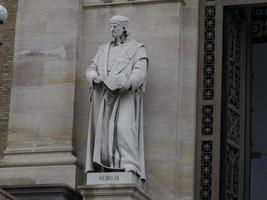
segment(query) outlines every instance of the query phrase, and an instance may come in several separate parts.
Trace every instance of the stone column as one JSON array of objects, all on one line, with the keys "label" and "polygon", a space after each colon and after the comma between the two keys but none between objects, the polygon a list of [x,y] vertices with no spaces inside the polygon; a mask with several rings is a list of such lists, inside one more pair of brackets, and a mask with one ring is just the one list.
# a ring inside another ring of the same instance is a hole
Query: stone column
[{"label": "stone column", "polygon": [[4,152],[4,157],[0,162],[0,185],[15,185],[48,184],[64,183],[74,188],[76,177],[76,158],[73,154],[72,141],[74,93],[75,87],[75,78],[78,42],[79,26],[79,12],[80,0],[20,0],[18,4],[15,45],[14,64],[14,73],[11,97],[9,120],[8,140],[6,149]]}]

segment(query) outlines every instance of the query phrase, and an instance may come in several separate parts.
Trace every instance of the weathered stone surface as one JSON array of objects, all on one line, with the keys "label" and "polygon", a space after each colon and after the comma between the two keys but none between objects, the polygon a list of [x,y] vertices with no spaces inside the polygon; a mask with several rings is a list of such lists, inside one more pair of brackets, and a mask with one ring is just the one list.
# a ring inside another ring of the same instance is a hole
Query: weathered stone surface
[{"label": "weathered stone surface", "polygon": [[16,200],[15,197],[12,196],[12,195],[1,189],[0,190],[0,199],[3,200]]},{"label": "weathered stone surface", "polygon": [[180,54],[181,60],[180,64],[181,66],[180,75],[181,79],[179,85],[180,83],[180,90],[179,95],[180,99],[179,110],[179,118],[178,122],[179,132],[178,136],[179,144],[178,148],[179,160],[179,165],[177,169],[178,174],[177,179],[177,199],[186,200],[192,200],[194,197],[194,182],[195,178],[194,174],[195,152],[195,137],[196,131],[195,127],[196,113],[196,100],[197,82],[198,48],[198,10],[199,0],[186,0],[186,3],[183,8],[183,23],[182,27],[183,31],[181,39],[181,50]]},{"label": "weathered stone surface", "polygon": [[8,11],[8,19],[6,23],[0,26],[0,42],[2,45],[0,43],[0,157],[2,157],[3,151],[6,146],[8,127],[8,119],[10,104],[11,89],[13,73],[13,61],[14,47],[15,31],[17,11],[17,1],[7,0],[0,0],[0,5],[3,5]]},{"label": "weathered stone surface", "polygon": [[37,184],[39,185],[27,186],[21,186],[17,185],[13,186],[5,186],[3,189],[8,192],[12,194],[14,196],[19,200],[45,200],[49,199],[50,200],[81,200],[82,198],[80,194],[76,191],[67,185],[57,184],[46,184],[48,185],[42,184]]},{"label": "weathered stone surface", "polygon": [[[18,5],[14,59],[14,77],[11,95],[9,121],[8,139],[4,157],[0,162],[0,172],[3,183],[17,184],[48,183],[65,183],[75,188],[76,170],[75,163],[76,159],[73,155],[72,140],[73,118],[74,108],[75,76],[76,72],[79,26],[78,28],[80,1],[74,0],[46,0],[42,1],[20,0]],[[31,181],[22,181],[26,179]]]},{"label": "weathered stone surface", "polygon": [[130,172],[99,172],[97,173],[87,173],[86,184],[87,186],[106,185],[114,185],[131,184],[136,185],[139,189],[143,190],[144,188],[144,181],[143,181],[136,175]]},{"label": "weathered stone surface", "polygon": [[76,167],[73,165],[66,165],[44,166],[41,165],[37,166],[29,166],[25,165],[25,167],[21,166],[2,168],[0,170],[0,189],[2,186],[23,185],[30,185],[32,186],[36,184],[60,184],[64,183],[68,185],[73,188],[75,188]]},{"label": "weathered stone surface", "polygon": [[5,155],[4,159],[0,160],[0,167],[17,167],[32,166],[53,165],[75,165],[76,159],[73,155],[69,152],[70,150],[66,148],[64,153],[62,148],[57,148],[59,149],[53,148],[55,149],[51,148],[38,149],[34,152],[32,152],[32,149],[21,149],[18,148],[14,149],[9,149],[5,151]]},{"label": "weathered stone surface", "polygon": [[143,192],[139,191],[136,187],[131,185],[125,186],[121,185],[123,186],[119,186],[113,187],[109,186],[103,187],[104,186],[98,187],[90,187],[86,186],[82,188],[80,188],[83,198],[83,200],[92,200],[90,199],[98,200],[147,200],[151,199],[147,197]]},{"label": "weathered stone surface", "polygon": [[[148,200],[150,199],[142,189],[134,183],[130,184],[131,180],[127,185],[126,183],[122,184],[116,183],[112,183],[112,181],[108,181],[111,183],[107,184],[102,184],[102,183],[94,185],[93,184],[81,186],[80,185],[79,189],[83,198],[83,200],[92,200],[90,199],[99,200]],[[135,182],[135,179],[131,181]]]}]

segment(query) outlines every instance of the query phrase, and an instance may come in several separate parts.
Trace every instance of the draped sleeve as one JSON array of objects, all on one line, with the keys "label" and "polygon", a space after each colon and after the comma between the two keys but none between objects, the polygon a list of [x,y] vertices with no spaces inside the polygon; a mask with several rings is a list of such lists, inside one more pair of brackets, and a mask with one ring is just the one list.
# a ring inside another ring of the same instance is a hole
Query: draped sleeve
[{"label": "draped sleeve", "polygon": [[97,67],[95,63],[93,61],[89,66],[86,71],[86,77],[89,83],[89,86],[92,87],[93,87],[93,80],[97,75],[98,77]]},{"label": "draped sleeve", "polygon": [[134,62],[132,72],[129,79],[132,89],[132,90],[136,90],[140,89],[143,93],[145,90],[145,85],[147,77],[148,63],[148,59],[146,51],[143,45],[137,52],[134,58]]},{"label": "draped sleeve", "polygon": [[104,45],[100,45],[99,49],[98,47],[98,51],[97,53],[93,59],[91,63],[88,67],[86,71],[86,77],[89,83],[89,86],[92,87],[93,87],[93,80],[96,76],[100,76],[99,72],[100,68],[99,70],[99,64],[100,66],[101,62],[104,58],[103,53]]}]

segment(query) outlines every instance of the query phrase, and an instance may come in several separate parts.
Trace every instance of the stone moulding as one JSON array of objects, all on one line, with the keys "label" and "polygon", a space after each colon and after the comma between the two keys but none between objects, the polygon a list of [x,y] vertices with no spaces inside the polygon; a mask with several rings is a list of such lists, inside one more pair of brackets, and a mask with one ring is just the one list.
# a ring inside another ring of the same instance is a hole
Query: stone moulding
[{"label": "stone moulding", "polygon": [[[8,200],[30,199],[43,200],[49,199],[50,200],[82,200],[82,198],[78,191],[77,191],[71,187],[65,184],[35,184],[31,185],[14,185],[2,186],[4,190],[11,194],[16,198],[11,199],[6,199]],[[0,200],[2,200],[1,197]],[[0,191],[1,193],[1,188]]]},{"label": "stone moulding", "polygon": [[75,165],[76,161],[76,157],[71,154],[73,153],[69,152],[46,152],[48,153],[38,152],[40,153],[34,152],[36,153],[30,153],[10,154],[6,154],[2,160],[0,160],[0,168],[13,167],[19,167],[40,166],[45,166],[64,165]]},{"label": "stone moulding", "polygon": [[16,198],[11,195],[3,190],[1,188],[0,190],[0,199],[3,200],[16,200]]},{"label": "stone moulding", "polygon": [[91,7],[108,6],[117,5],[134,4],[139,4],[144,3],[142,4],[149,3],[160,3],[175,2],[179,2],[184,3],[184,0],[111,0],[107,1],[101,0],[93,0],[95,1],[89,0],[83,0],[83,6],[86,7]]},{"label": "stone moulding", "polygon": [[111,200],[127,199],[136,200],[150,200],[150,198],[141,190],[135,185],[131,184],[123,184],[114,186],[106,185],[101,185],[103,186],[95,185],[90,186],[86,185],[80,186],[77,188],[79,189],[84,200],[94,199],[96,200],[100,200],[104,199]]}]

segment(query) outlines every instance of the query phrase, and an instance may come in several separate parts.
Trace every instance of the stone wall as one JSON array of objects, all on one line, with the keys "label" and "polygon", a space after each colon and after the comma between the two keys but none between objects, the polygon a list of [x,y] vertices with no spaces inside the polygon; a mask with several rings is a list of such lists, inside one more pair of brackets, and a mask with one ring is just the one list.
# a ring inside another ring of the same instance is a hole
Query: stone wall
[{"label": "stone wall", "polygon": [[0,160],[0,183],[5,185],[12,184],[57,183],[65,183],[75,188],[76,169],[75,164],[75,156],[72,155],[72,143],[73,111],[75,84],[75,73],[76,69],[79,13],[80,0],[19,0],[18,5],[15,45],[13,83],[11,93],[11,101],[9,117],[9,125],[7,147],[5,151],[4,159]]},{"label": "stone wall", "polygon": [[2,155],[2,153],[6,146],[7,139],[8,125],[9,112],[10,102],[11,87],[13,74],[13,58],[14,48],[15,28],[17,9],[17,0],[0,0],[0,4],[7,8],[8,12],[8,19],[7,23],[0,26],[0,42],[4,43],[0,48],[0,158]]},{"label": "stone wall", "polygon": [[177,199],[182,200],[189,200],[194,199],[195,161],[195,146],[196,124],[196,105],[197,83],[198,48],[198,18],[199,0],[185,0],[182,17],[183,18],[182,27],[181,45],[180,64],[181,66],[179,74],[180,79],[179,86],[180,84],[179,95],[180,99],[179,104],[178,125],[179,155],[179,163],[177,181],[178,179],[177,188]]}]

